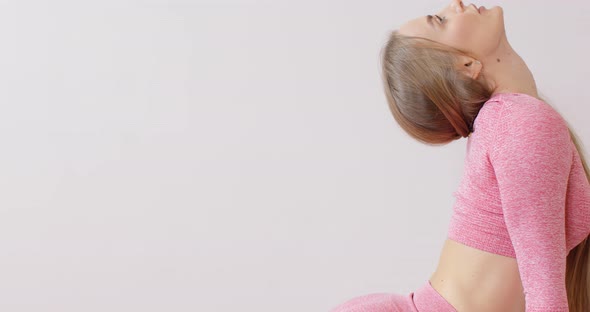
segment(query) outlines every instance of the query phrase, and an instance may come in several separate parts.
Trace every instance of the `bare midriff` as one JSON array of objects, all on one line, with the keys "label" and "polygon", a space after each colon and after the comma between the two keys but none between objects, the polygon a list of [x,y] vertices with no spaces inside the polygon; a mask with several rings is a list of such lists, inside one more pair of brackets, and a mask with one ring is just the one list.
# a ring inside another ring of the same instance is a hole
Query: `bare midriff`
[{"label": "bare midriff", "polygon": [[525,312],[525,299],[516,259],[483,251],[460,243],[447,238],[442,249],[437,268],[429,280],[435,290],[460,312],[469,312],[473,311],[484,312]]}]

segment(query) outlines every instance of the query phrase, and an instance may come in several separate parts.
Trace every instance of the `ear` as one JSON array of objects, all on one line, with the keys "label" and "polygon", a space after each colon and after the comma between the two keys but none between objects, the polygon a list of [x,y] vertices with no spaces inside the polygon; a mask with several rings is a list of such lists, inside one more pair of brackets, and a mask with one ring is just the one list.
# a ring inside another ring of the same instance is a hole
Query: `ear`
[{"label": "ear", "polygon": [[459,71],[471,78],[476,80],[479,76],[482,69],[483,65],[480,61],[470,57],[464,56],[460,56],[459,58],[460,62],[460,64],[459,62],[460,67]]}]

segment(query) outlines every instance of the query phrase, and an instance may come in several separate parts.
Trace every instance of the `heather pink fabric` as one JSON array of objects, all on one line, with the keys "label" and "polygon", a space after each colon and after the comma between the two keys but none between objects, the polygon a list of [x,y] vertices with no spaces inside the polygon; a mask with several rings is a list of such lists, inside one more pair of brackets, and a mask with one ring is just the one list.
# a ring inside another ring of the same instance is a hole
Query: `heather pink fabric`
[{"label": "heather pink fabric", "polygon": [[406,295],[402,295],[393,293],[374,293],[352,298],[329,311],[331,312],[457,312],[457,310],[440,295],[431,285],[429,280],[417,290]]},{"label": "heather pink fabric", "polygon": [[[471,247],[516,259],[524,291],[527,312],[569,312],[565,280],[567,253],[590,234],[590,184],[586,176],[579,154],[570,136],[566,122],[558,112],[548,104],[530,95],[518,93],[500,93],[492,96],[481,108],[473,124],[473,131],[467,140],[463,174],[457,190],[453,194],[455,200],[448,230],[448,238]],[[416,292],[406,296],[384,293],[362,296],[349,301],[331,312],[440,311],[454,311],[451,305],[431,287],[429,283]]]},{"label": "heather pink fabric", "polygon": [[474,130],[468,138],[462,178],[458,188],[453,194],[456,198],[448,230],[448,238],[474,248],[501,255],[516,258],[526,300],[526,312],[568,312],[565,278],[567,253],[590,234],[590,185],[585,174],[579,155],[571,139],[565,120],[548,104],[529,95],[517,93],[501,93],[493,96],[483,105],[474,122]]}]

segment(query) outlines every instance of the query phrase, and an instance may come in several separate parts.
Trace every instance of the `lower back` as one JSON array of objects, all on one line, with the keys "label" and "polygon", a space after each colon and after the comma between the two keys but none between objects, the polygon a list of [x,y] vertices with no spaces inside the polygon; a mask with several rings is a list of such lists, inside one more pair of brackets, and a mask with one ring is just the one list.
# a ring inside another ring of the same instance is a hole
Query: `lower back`
[{"label": "lower back", "polygon": [[497,312],[496,311],[525,312],[525,299],[516,259],[491,253],[467,246],[452,240],[448,239],[444,243],[436,270],[429,279],[433,288],[459,311]]}]

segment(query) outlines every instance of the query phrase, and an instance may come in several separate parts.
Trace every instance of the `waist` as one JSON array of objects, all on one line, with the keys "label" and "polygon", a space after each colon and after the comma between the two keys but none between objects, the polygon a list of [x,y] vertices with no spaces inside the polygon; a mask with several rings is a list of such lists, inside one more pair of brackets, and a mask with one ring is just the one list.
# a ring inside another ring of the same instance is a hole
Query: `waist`
[{"label": "waist", "polygon": [[470,206],[462,199],[458,199],[450,219],[447,238],[476,249],[485,251],[491,254],[515,258],[515,252],[508,232],[504,222],[500,220],[503,216],[488,212],[483,212],[475,213],[471,211],[476,208]]},{"label": "waist", "polygon": [[525,312],[525,300],[517,263],[515,258],[492,253],[468,246],[447,238],[442,249],[438,265],[435,271],[430,278],[433,288],[459,311],[474,311],[485,312],[490,311]]}]

